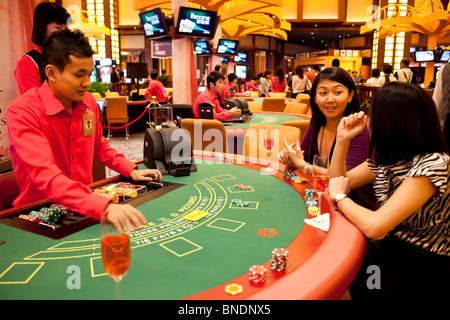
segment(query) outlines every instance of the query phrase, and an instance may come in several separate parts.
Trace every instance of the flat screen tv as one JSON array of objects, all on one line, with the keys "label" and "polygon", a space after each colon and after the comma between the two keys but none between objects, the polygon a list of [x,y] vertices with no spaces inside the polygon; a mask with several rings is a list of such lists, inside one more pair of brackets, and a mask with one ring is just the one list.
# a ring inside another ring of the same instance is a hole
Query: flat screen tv
[{"label": "flat screen tv", "polygon": [[165,17],[160,8],[156,8],[140,13],[139,14],[140,18],[144,31],[146,38],[153,39],[169,36],[169,31],[165,19]]},{"label": "flat screen tv", "polygon": [[181,36],[196,37],[212,39],[214,36],[217,26],[218,20],[217,12],[214,11],[198,9],[186,7],[181,6],[179,11],[177,24],[176,27],[176,34]]},{"label": "flat screen tv", "polygon": [[203,40],[199,40],[197,41],[193,41],[194,49],[195,54],[199,56],[203,56],[210,55],[212,54],[211,49],[211,47],[208,41]]},{"label": "flat screen tv", "polygon": [[414,54],[414,61],[417,62],[431,62],[435,60],[435,51],[433,50],[424,50],[422,51],[415,51]]},{"label": "flat screen tv", "polygon": [[235,73],[238,79],[245,80],[246,78],[246,66],[244,65],[235,65]]},{"label": "flat screen tv", "polygon": [[147,63],[133,63],[127,62],[127,77],[134,79],[139,79],[146,78],[149,76]]},{"label": "flat screen tv", "polygon": [[239,45],[239,41],[237,40],[223,39],[219,39],[217,48],[216,53],[218,55],[236,55],[238,50]]},{"label": "flat screen tv", "polygon": [[234,57],[234,62],[239,63],[246,63],[247,61],[247,53],[242,52],[238,52]]},{"label": "flat screen tv", "polygon": [[450,50],[444,50],[442,53],[441,58],[440,56],[439,62],[448,62],[450,58]]}]

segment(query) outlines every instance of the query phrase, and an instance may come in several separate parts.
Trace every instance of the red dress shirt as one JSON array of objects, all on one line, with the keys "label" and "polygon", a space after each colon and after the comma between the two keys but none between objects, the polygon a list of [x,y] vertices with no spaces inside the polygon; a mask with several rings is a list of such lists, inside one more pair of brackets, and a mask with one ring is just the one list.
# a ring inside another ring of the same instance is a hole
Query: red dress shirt
[{"label": "red dress shirt", "polygon": [[258,91],[260,91],[258,87],[256,84],[250,81],[246,81],[245,83],[245,87],[244,85],[241,86],[241,90],[242,94],[243,92],[252,90],[260,92]]},{"label": "red dress shirt", "polygon": [[[40,87],[42,85],[39,71],[39,67],[37,65],[31,57],[27,55],[23,55],[19,61],[16,67],[14,74],[19,90],[20,94],[26,93],[29,89],[36,87]],[[35,46],[36,50],[41,53],[41,49],[39,46]]]},{"label": "red dress shirt", "polygon": [[[92,169],[94,157],[112,169],[127,177],[137,166],[109,146],[109,142],[102,136],[102,129],[99,120],[99,113],[95,98],[91,94],[87,93],[82,101],[74,103],[72,113],[65,109],[53,93],[46,80],[41,87],[31,89],[8,105],[6,115],[9,137],[10,149],[17,182],[21,190],[20,194],[13,203],[15,207],[46,198],[55,203],[62,204],[77,212],[99,219],[105,207],[110,200],[104,197],[92,193],[86,185],[92,182]],[[85,108],[94,114],[95,134],[84,138],[82,119]]]},{"label": "red dress shirt", "polygon": [[224,100],[227,99],[231,98],[231,89],[234,89],[234,86],[227,82],[227,83],[224,84],[222,90],[220,94],[222,98],[222,101],[226,101]]},{"label": "red dress shirt", "polygon": [[217,100],[217,94],[215,94],[210,90],[212,89],[207,89],[200,94],[195,101],[193,108],[193,111],[196,119],[199,119],[199,111],[198,111],[200,103],[210,103],[214,105],[215,115],[215,119],[220,120],[224,120],[230,118],[231,114],[232,113],[228,110],[221,108]]},{"label": "red dress shirt", "polygon": [[159,80],[155,79],[150,82],[147,90],[145,93],[145,98],[150,100],[152,96],[155,96],[157,101],[160,102],[165,102],[166,100],[164,93],[164,87],[162,83]]}]

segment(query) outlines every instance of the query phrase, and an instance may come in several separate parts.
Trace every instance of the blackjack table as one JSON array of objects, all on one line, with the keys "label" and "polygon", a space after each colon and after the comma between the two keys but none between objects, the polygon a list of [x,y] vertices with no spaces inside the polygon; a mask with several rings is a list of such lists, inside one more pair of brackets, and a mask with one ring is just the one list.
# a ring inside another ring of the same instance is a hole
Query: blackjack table
[{"label": "blackjack table", "polygon": [[[259,165],[233,155],[218,157],[195,154],[196,170],[185,176],[177,177],[164,175],[161,188],[148,187],[145,192],[125,201],[137,207],[145,216],[148,222],[142,229],[130,233],[131,263],[128,271],[121,283],[123,299],[176,300],[255,300],[339,299],[350,285],[359,268],[365,249],[365,239],[361,232],[336,210],[326,193],[322,202],[322,213],[330,214],[330,226],[327,232],[304,222],[310,218],[305,205],[305,190],[312,188],[309,177],[303,176],[307,182],[298,183],[284,177],[282,167],[269,174]],[[99,222],[75,212],[67,222],[56,222],[53,228],[18,218],[19,214],[26,214],[50,203],[45,199],[37,203],[0,212],[0,299],[60,300],[87,299],[116,299],[115,283],[106,273],[102,263]],[[284,270],[271,270],[272,250],[281,248],[287,251],[287,262]],[[267,268],[264,282],[255,283],[249,279],[249,269],[255,265]],[[113,177],[95,183],[90,187],[97,188],[119,181],[124,177]],[[185,219],[193,211],[205,213],[204,217],[196,221]],[[236,285],[241,289],[237,292],[230,292],[229,285]]]}]

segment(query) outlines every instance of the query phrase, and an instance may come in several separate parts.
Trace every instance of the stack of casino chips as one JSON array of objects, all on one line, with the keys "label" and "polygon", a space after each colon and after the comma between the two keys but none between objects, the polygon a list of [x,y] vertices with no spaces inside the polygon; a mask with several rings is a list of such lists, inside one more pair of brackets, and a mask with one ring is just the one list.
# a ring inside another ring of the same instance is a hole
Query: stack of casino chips
[{"label": "stack of casino chips", "polygon": [[314,189],[306,189],[305,192],[305,200],[308,213],[310,215],[314,217],[318,215],[318,207],[316,194]]},{"label": "stack of casino chips", "polygon": [[32,217],[36,217],[40,218],[43,222],[51,224],[54,224],[59,218],[61,214],[59,209],[51,208],[43,207],[45,208],[42,208],[38,211],[31,211],[28,215]]},{"label": "stack of casino chips", "polygon": [[73,211],[71,210],[65,206],[61,204],[52,204],[50,207],[51,209],[55,209],[59,210],[61,215],[68,215],[73,214]]},{"label": "stack of casino chips", "polygon": [[266,280],[267,268],[266,268],[262,265],[253,265],[253,266],[249,268],[249,280],[254,283],[257,284],[264,283]]},{"label": "stack of casino chips", "polygon": [[283,177],[288,180],[291,180],[292,182],[299,183],[303,183],[307,180],[306,179],[296,175],[295,172],[289,169],[285,169],[283,173]]},{"label": "stack of casino chips", "polygon": [[288,250],[286,250],[282,248],[277,248],[272,251],[271,268],[272,270],[277,271],[283,271],[286,269],[287,263]]}]

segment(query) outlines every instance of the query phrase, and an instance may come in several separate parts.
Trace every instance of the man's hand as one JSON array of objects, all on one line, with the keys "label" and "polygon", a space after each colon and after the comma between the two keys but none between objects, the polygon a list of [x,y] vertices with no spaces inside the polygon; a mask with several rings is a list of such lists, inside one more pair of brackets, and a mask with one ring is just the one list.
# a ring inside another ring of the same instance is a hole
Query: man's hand
[{"label": "man's hand", "polygon": [[134,169],[136,170],[132,170],[130,174],[130,178],[135,181],[150,181],[161,180],[163,176],[162,175],[159,170],[155,169],[144,169],[140,170]]},{"label": "man's hand", "polygon": [[109,203],[105,208],[105,212],[107,220],[111,222],[115,227],[119,231],[135,231],[136,229],[140,229],[148,222],[141,212],[132,206],[127,204],[117,204]]},{"label": "man's hand", "polygon": [[237,107],[232,107],[234,108],[230,109],[231,116],[233,117],[237,117],[241,115],[242,111],[241,109]]}]

